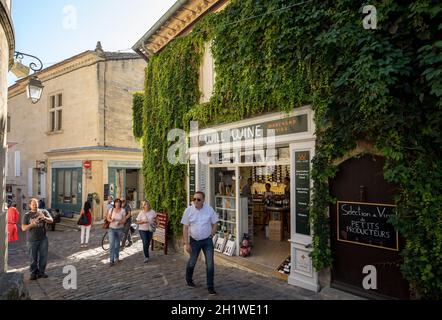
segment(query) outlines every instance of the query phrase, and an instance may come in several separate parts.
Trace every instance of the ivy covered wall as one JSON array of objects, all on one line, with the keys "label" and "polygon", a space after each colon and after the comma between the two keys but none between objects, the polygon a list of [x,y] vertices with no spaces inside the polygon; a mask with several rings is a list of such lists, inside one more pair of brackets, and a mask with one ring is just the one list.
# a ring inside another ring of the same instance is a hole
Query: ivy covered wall
[{"label": "ivy covered wall", "polygon": [[[438,35],[442,28],[442,5],[433,0],[410,1],[370,1],[378,10],[378,30],[365,30],[362,25],[364,1],[347,0],[296,2],[292,0],[234,0],[223,12],[208,16],[196,26],[191,34],[175,40],[150,60],[146,72],[146,88],[142,113],[136,115],[134,130],[141,128],[144,153],[143,170],[147,197],[157,210],[165,210],[171,214],[174,233],[181,233],[179,221],[186,205],[185,184],[185,166],[173,166],[167,162],[167,151],[172,143],[167,141],[167,132],[174,128],[187,128],[190,120],[200,121],[200,127],[233,121],[273,111],[289,111],[306,104],[311,104],[315,114],[317,142],[312,174],[314,183],[311,217],[314,233],[313,262],[318,271],[333,264],[329,244],[329,229],[328,206],[335,201],[329,194],[328,182],[336,173],[335,161],[355,149],[358,141],[369,142],[386,160],[384,175],[387,180],[398,185],[396,227],[407,240],[402,270],[414,290],[424,297],[442,298],[442,162],[441,158],[442,88],[442,41]],[[209,103],[199,104],[198,72],[205,41],[213,41],[213,53],[216,64],[216,82],[214,94]]]}]

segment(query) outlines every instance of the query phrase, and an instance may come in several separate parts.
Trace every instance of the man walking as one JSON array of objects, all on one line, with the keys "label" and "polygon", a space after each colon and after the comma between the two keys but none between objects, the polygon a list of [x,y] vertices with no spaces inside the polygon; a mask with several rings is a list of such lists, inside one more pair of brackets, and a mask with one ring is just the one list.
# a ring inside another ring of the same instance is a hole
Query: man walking
[{"label": "man walking", "polygon": [[29,203],[31,211],[27,212],[23,217],[22,226],[22,231],[27,232],[27,244],[29,252],[30,262],[31,263],[30,268],[31,275],[30,280],[35,280],[38,278],[48,278],[45,272],[47,262],[48,248],[48,240],[46,234],[46,224],[53,224],[53,219],[46,210],[38,210],[38,199],[31,199],[30,203]]},{"label": "man walking", "polygon": [[190,258],[187,264],[186,273],[186,282],[189,287],[195,287],[193,280],[194,269],[201,250],[203,251],[205,258],[206,265],[207,283],[208,290],[210,295],[215,295],[216,293],[214,287],[214,247],[212,237],[216,234],[218,219],[217,215],[212,207],[204,203],[205,201],[205,194],[200,191],[195,193],[192,206],[186,209],[181,222],[184,226],[183,235],[183,241],[185,250],[190,254]]}]

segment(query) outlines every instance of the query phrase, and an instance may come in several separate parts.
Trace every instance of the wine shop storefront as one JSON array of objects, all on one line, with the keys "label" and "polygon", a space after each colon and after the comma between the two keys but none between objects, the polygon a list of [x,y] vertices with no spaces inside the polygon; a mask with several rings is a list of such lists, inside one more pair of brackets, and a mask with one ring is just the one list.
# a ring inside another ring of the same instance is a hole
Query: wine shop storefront
[{"label": "wine shop storefront", "polygon": [[310,178],[311,161],[314,156],[315,144],[313,113],[310,107],[304,107],[290,113],[275,113],[210,128],[199,129],[193,126],[190,135],[190,162],[188,172],[188,194],[190,203],[195,191],[200,190],[206,193],[206,202],[214,208],[220,219],[218,233],[214,238],[216,256],[240,263],[247,262],[274,272],[276,276],[286,280],[290,283],[314,291],[319,291],[318,276],[314,269],[310,258],[312,238],[309,222],[308,208],[310,201],[312,182]]}]

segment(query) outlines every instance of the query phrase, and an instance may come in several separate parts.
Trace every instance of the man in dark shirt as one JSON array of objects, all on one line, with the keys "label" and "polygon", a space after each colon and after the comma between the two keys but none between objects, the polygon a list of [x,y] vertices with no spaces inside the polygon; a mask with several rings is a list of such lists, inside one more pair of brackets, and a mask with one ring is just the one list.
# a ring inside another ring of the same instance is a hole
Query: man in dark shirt
[{"label": "man in dark shirt", "polygon": [[31,211],[27,212],[23,217],[22,226],[22,230],[27,233],[27,243],[30,260],[30,269],[31,275],[30,280],[35,280],[38,278],[45,278],[49,277],[45,273],[48,251],[48,240],[46,234],[46,224],[53,224],[53,219],[46,210],[38,210],[38,199],[31,199],[29,204]]}]

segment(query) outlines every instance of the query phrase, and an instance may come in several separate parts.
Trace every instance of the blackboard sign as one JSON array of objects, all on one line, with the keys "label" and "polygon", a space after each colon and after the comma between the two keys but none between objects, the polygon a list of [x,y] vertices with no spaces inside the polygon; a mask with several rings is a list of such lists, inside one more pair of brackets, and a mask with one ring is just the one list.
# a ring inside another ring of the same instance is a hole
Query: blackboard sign
[{"label": "blackboard sign", "polygon": [[196,166],[194,163],[190,163],[189,166],[189,205],[191,201],[192,202],[194,195],[196,191]]},{"label": "blackboard sign", "polygon": [[337,213],[338,217],[337,232],[338,241],[347,242],[390,250],[398,251],[398,234],[394,229],[393,225],[388,222],[389,218],[394,214],[395,205],[370,203],[348,202],[338,201],[337,206]]},{"label": "blackboard sign", "polygon": [[296,233],[307,235],[310,235],[309,211],[310,195],[310,151],[303,151],[301,152],[295,152],[295,199],[296,221]]},{"label": "blackboard sign", "polygon": [[167,234],[168,226],[168,214],[166,213],[157,213],[157,219],[156,217],[157,225],[156,230],[153,235],[152,240],[152,244],[151,246],[153,252],[154,248],[154,243],[155,241],[163,244],[164,252],[165,255],[167,255],[168,243],[168,232]]}]

